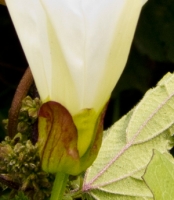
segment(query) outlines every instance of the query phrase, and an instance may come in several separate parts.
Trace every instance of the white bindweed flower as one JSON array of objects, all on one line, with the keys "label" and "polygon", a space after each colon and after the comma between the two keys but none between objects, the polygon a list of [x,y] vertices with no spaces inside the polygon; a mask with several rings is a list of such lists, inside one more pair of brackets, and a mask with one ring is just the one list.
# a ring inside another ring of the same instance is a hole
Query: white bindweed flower
[{"label": "white bindweed flower", "polygon": [[33,74],[42,101],[54,100],[66,107],[70,112],[73,115],[79,112],[79,110],[86,108],[94,108],[99,111],[107,101],[125,66],[133,37],[139,15],[142,7],[146,0],[6,0],[7,5],[26,56]]},{"label": "white bindweed flower", "polygon": [[[144,4],[147,0],[5,0],[30,67],[38,90],[43,103],[48,102],[48,104],[43,104],[39,117],[39,140],[42,165],[45,170],[50,172],[63,171],[70,174],[77,174],[87,168],[95,158],[100,147],[102,135],[98,133],[102,132],[102,111],[109,99],[112,91],[116,84],[126,64],[132,40],[141,9]],[[66,128],[59,122],[69,119]],[[64,116],[58,116],[60,109]],[[63,126],[66,133],[62,135]],[[75,171],[70,166],[75,165]],[[68,113],[72,114],[72,119],[70,118]],[[61,106],[62,106],[70,112],[65,111]],[[74,135],[74,139],[68,135]],[[61,143],[59,137],[63,138]],[[70,134],[66,131],[69,130]],[[58,102],[58,104],[53,103]]]}]

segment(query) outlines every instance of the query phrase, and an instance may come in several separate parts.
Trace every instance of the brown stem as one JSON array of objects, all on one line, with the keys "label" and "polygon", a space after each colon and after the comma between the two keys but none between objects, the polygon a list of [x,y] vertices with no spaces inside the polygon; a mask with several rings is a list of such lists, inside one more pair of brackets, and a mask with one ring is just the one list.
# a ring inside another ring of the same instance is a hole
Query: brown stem
[{"label": "brown stem", "polygon": [[8,125],[8,134],[12,139],[14,136],[17,132],[18,117],[20,110],[23,98],[27,95],[28,91],[30,88],[33,82],[33,77],[29,67],[28,67],[23,76],[17,88],[12,102],[11,107],[9,111],[9,115],[8,120],[9,118]]}]

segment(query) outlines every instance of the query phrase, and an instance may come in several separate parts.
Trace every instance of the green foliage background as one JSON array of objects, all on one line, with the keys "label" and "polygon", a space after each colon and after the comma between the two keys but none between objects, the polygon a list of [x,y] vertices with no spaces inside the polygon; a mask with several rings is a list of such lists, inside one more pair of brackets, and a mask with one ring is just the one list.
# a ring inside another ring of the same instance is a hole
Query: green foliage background
[{"label": "green foliage background", "polygon": [[[154,86],[163,75],[169,71],[173,72],[174,66],[174,5],[173,0],[149,0],[143,9],[141,14],[135,35],[127,65],[123,73],[121,78],[113,92],[105,120],[105,127],[107,128],[124,114],[128,112],[141,98],[147,89]],[[0,96],[1,100],[0,107],[0,120],[7,117],[13,95],[18,84],[27,66],[28,65],[22,50],[6,7],[1,5],[0,6]],[[4,132],[3,125],[0,123],[0,139],[4,138]]]}]

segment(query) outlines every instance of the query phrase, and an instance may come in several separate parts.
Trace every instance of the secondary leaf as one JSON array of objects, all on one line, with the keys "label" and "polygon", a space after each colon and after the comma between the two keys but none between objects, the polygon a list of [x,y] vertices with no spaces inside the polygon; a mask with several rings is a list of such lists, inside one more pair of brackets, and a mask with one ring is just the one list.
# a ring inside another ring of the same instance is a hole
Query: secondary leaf
[{"label": "secondary leaf", "polygon": [[152,156],[153,150],[154,148],[163,153],[166,152],[171,148],[172,136],[171,138],[174,128],[174,75],[168,74],[158,83],[157,87],[148,91],[140,103],[130,112],[106,131],[104,140],[98,156],[93,164],[86,173],[84,181],[83,190],[90,198],[103,200],[107,199],[128,200],[153,200],[153,195],[143,180],[142,177],[149,162]]},{"label": "secondary leaf", "polygon": [[[173,200],[174,198],[174,163],[171,162],[169,160],[165,155],[160,153],[157,151],[155,151],[152,159],[150,163],[147,168],[145,175],[144,174],[144,179],[147,184],[153,193],[156,200]],[[174,162],[173,158],[172,157],[173,162]]]}]

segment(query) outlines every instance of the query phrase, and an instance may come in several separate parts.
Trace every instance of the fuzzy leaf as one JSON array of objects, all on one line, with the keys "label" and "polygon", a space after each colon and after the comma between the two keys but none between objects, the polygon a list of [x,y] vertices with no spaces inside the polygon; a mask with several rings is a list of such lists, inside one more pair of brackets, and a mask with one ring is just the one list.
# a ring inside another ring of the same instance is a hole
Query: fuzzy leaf
[{"label": "fuzzy leaf", "polygon": [[167,153],[172,146],[172,135],[174,128],[174,75],[168,73],[158,84],[156,88],[149,90],[145,95],[141,102],[130,112],[116,123],[108,130],[106,132],[101,149],[97,158],[91,167],[87,170],[84,181],[83,190],[88,199],[98,199],[103,200],[107,199],[128,200],[153,200],[153,195],[143,180],[142,177],[148,164],[151,159],[154,148],[163,153]]},{"label": "fuzzy leaf", "polygon": [[173,161],[173,163],[169,161],[169,160],[165,155],[160,153],[157,151],[155,151],[152,159],[150,163],[147,168],[145,175],[143,177],[148,186],[151,190],[154,195],[155,199],[160,200],[173,200],[174,198],[174,159],[172,158],[169,159],[172,161]]}]

